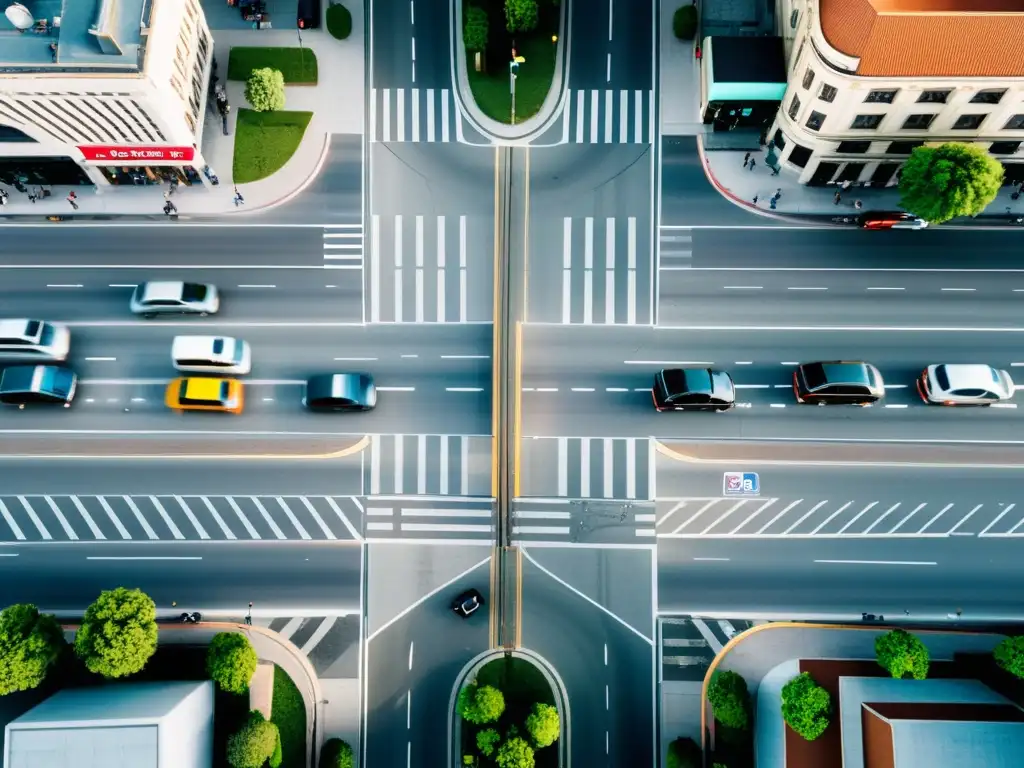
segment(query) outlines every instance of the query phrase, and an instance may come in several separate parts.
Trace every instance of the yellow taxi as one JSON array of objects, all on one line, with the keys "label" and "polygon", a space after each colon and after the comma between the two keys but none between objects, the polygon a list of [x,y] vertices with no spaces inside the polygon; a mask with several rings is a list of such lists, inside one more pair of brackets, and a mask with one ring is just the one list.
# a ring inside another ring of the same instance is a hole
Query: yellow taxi
[{"label": "yellow taxi", "polygon": [[235,413],[241,413],[244,405],[243,388],[241,381],[232,379],[187,377],[174,379],[169,384],[166,391],[165,402],[169,408],[181,411],[188,410],[215,411]]}]

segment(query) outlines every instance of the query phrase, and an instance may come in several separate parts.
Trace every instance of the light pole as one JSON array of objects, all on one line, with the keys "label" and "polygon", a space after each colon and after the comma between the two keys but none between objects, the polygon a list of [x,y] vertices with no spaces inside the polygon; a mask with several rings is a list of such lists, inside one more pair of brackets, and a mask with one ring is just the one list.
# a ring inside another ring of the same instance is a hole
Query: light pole
[{"label": "light pole", "polygon": [[512,48],[512,58],[509,63],[510,81],[511,107],[511,125],[515,124],[516,111],[515,106],[516,86],[517,72],[520,64],[524,62],[526,57],[518,56],[515,48]]}]

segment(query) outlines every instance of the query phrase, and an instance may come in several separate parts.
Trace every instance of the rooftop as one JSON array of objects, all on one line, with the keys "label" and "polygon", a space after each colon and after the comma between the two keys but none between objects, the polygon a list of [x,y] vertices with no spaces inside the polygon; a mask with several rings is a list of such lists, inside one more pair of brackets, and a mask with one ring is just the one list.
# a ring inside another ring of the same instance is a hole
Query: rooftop
[{"label": "rooftop", "polygon": [[[142,29],[148,24],[151,0],[22,0],[18,3],[2,0],[1,4],[5,12],[0,17],[0,72],[35,71],[67,72],[96,71],[139,71],[145,44]],[[26,29],[19,29],[11,19],[30,18],[35,22]]]},{"label": "rooftop", "polygon": [[860,59],[855,74],[870,77],[1024,77],[1024,0],[818,0],[823,37],[838,51]]}]

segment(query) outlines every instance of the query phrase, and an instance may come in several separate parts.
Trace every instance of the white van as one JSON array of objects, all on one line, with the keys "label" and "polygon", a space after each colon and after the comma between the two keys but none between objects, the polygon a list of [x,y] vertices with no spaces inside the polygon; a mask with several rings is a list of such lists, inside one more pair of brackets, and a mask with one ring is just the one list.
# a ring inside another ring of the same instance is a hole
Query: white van
[{"label": "white van", "polygon": [[0,359],[26,361],[64,361],[69,354],[70,342],[70,332],[67,326],[33,319],[0,319]]},{"label": "white van", "polygon": [[176,336],[172,344],[172,361],[175,368],[181,371],[218,373],[225,374],[248,374],[251,369],[251,349],[245,341],[229,337],[197,336]]}]

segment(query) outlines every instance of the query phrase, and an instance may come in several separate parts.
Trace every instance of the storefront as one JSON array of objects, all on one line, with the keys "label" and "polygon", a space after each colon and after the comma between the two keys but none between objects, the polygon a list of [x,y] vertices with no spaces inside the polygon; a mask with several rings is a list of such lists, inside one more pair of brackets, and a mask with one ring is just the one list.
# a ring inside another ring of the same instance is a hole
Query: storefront
[{"label": "storefront", "polygon": [[139,186],[177,183],[187,186],[197,185],[213,187],[214,173],[202,160],[193,147],[157,147],[88,145],[76,147],[83,157],[85,166],[100,176],[97,182],[118,186]]},{"label": "storefront", "polygon": [[787,86],[787,79],[782,39],[778,37],[715,37],[703,38],[703,63],[701,69],[701,111],[703,124],[713,126],[713,131],[730,131],[739,128],[752,128],[763,132],[774,118]]}]

